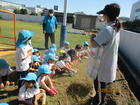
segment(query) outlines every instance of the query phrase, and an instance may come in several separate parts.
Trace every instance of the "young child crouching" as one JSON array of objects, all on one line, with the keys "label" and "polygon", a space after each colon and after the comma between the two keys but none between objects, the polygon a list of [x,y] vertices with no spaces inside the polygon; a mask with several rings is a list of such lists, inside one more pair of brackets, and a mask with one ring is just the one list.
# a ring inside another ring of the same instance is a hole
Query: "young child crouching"
[{"label": "young child crouching", "polygon": [[10,66],[9,65],[4,59],[0,59],[0,89],[3,88],[5,87],[3,86],[7,86],[15,84],[14,83],[14,82],[11,81],[10,76],[12,76],[13,72],[14,73]]},{"label": "young child crouching", "polygon": [[73,69],[68,65],[65,63],[65,59],[67,59],[67,57],[68,57],[66,53],[62,54],[59,58],[59,59],[56,64],[57,66],[58,64],[58,66],[61,70],[61,72],[65,72],[64,71],[69,73],[70,76],[73,76],[77,71]]},{"label": "young child crouching", "polygon": [[52,71],[49,69],[47,65],[44,64],[40,66],[37,73],[38,80],[37,78],[40,87],[46,91],[49,95],[53,95],[52,96],[57,94],[59,92],[54,88],[51,78],[49,77],[49,73],[50,75]]},{"label": "young child crouching", "polygon": [[37,78],[36,74],[32,73],[28,73],[25,78],[21,78],[24,82],[20,89],[19,90],[19,94],[18,98],[19,102],[19,105],[38,105],[38,102],[39,100],[43,102],[41,102],[42,104],[40,105],[46,105],[46,95],[44,90],[43,89],[39,89],[39,87],[36,81],[37,79]]},{"label": "young child crouching", "polygon": [[84,42],[83,45],[82,52],[83,58],[88,58],[89,54],[89,50],[90,52],[89,47],[89,43],[88,42]]},{"label": "young child crouching", "polygon": [[70,44],[67,40],[64,44],[64,47],[61,49],[64,50],[66,52],[68,52],[70,49]]}]

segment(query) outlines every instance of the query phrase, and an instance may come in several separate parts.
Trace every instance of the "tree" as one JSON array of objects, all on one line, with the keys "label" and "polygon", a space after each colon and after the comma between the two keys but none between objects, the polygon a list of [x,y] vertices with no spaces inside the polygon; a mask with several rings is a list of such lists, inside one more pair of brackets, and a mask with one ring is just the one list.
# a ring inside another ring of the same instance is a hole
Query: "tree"
[{"label": "tree", "polygon": [[28,14],[27,9],[20,9],[20,14],[24,14],[22,15]]},{"label": "tree", "polygon": [[140,20],[135,20],[133,21],[128,21],[123,23],[123,25],[124,29],[136,32],[139,32],[140,34]]},{"label": "tree", "polygon": [[37,16],[38,14],[35,12],[33,12],[29,15],[33,15]]},{"label": "tree", "polygon": [[14,9],[13,13],[14,12],[16,14],[20,14],[20,10],[18,9]]}]

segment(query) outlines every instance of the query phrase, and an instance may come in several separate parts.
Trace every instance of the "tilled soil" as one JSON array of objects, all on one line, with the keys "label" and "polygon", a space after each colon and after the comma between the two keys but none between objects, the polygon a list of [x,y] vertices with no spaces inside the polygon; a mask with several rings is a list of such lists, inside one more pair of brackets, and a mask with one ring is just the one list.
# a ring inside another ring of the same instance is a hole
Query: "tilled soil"
[{"label": "tilled soil", "polygon": [[117,78],[115,82],[110,85],[108,85],[108,87],[111,91],[112,89],[112,91],[108,93],[105,99],[105,105],[140,105],[140,103],[136,97],[135,97],[133,92],[132,92],[130,87],[129,87],[128,83],[125,79],[124,75],[121,73],[119,69],[118,68],[117,77]]},{"label": "tilled soil", "polygon": [[117,73],[117,77],[115,82],[111,84],[108,85],[108,88],[113,91],[109,92],[108,93],[105,99],[105,105],[140,105],[140,87],[138,87],[138,86],[133,79],[131,75],[128,71],[126,67],[124,66],[120,60],[119,60]]}]

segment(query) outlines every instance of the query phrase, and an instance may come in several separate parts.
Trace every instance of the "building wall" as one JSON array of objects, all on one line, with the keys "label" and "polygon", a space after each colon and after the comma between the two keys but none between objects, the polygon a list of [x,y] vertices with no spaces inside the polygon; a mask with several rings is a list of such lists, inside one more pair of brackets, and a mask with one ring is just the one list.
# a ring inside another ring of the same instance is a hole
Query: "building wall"
[{"label": "building wall", "polygon": [[[37,16],[27,15],[17,14],[16,17],[17,20],[31,22],[35,22],[42,23],[42,22],[44,18],[44,16]],[[0,12],[0,16],[2,16],[2,18],[8,20],[12,20],[13,18],[13,16],[11,14],[5,13]]]},{"label": "building wall", "polygon": [[3,9],[8,10],[13,12],[14,9],[19,9],[24,8],[23,5],[18,4],[4,1],[0,1],[0,8]]},{"label": "building wall", "polygon": [[137,2],[134,4],[133,4],[130,17],[130,21],[132,21],[136,19],[140,19],[140,1],[138,2]]},{"label": "building wall", "polygon": [[74,22],[74,23],[73,27],[77,29],[83,29],[81,30],[89,29],[93,29],[97,26],[95,26],[96,24],[96,20],[97,16],[93,16],[83,15],[75,15]]},{"label": "building wall", "polygon": [[124,30],[121,30],[120,39],[121,39],[120,42],[120,49],[123,54],[125,54],[125,55],[131,62],[139,71],[140,74],[140,33],[136,33]]}]

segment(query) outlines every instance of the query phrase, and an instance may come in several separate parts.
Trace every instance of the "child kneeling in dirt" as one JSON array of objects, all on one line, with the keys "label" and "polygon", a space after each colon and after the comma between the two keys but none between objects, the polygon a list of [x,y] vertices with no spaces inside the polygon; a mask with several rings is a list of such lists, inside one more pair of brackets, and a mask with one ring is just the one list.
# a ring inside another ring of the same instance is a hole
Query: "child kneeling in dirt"
[{"label": "child kneeling in dirt", "polygon": [[14,73],[10,66],[9,65],[6,61],[7,60],[1,59],[0,60],[0,90],[2,87],[3,89],[5,85],[6,86],[13,85],[15,83],[11,81],[10,76],[11,75]]},{"label": "child kneeling in dirt", "polygon": [[40,105],[46,105],[46,95],[44,90],[43,89],[39,89],[39,86],[36,81],[37,77],[36,74],[32,73],[29,73],[25,76],[27,77],[21,78],[24,82],[23,86],[21,87],[19,91],[19,95],[18,99],[19,101],[19,105],[38,105],[38,101],[41,101],[42,104]]},{"label": "child kneeling in dirt", "polygon": [[90,53],[89,47],[89,43],[88,42],[84,42],[83,44],[82,51],[82,58],[88,58],[89,56],[89,51]]},{"label": "child kneeling in dirt", "polygon": [[68,72],[70,76],[73,76],[77,71],[71,68],[71,66],[65,63],[65,59],[67,59],[67,57],[68,57],[66,53],[63,53],[59,58],[59,59],[56,64],[57,66],[58,64],[58,67],[62,70],[60,72],[64,73],[62,72]]},{"label": "child kneeling in dirt", "polygon": [[47,65],[44,64],[40,66],[38,70],[37,75],[38,79],[37,79],[39,83],[39,86],[43,89],[50,95],[52,95],[52,96],[57,94],[58,93],[57,89],[54,88],[51,78],[49,77],[49,73],[50,75],[52,71],[49,69]]}]

